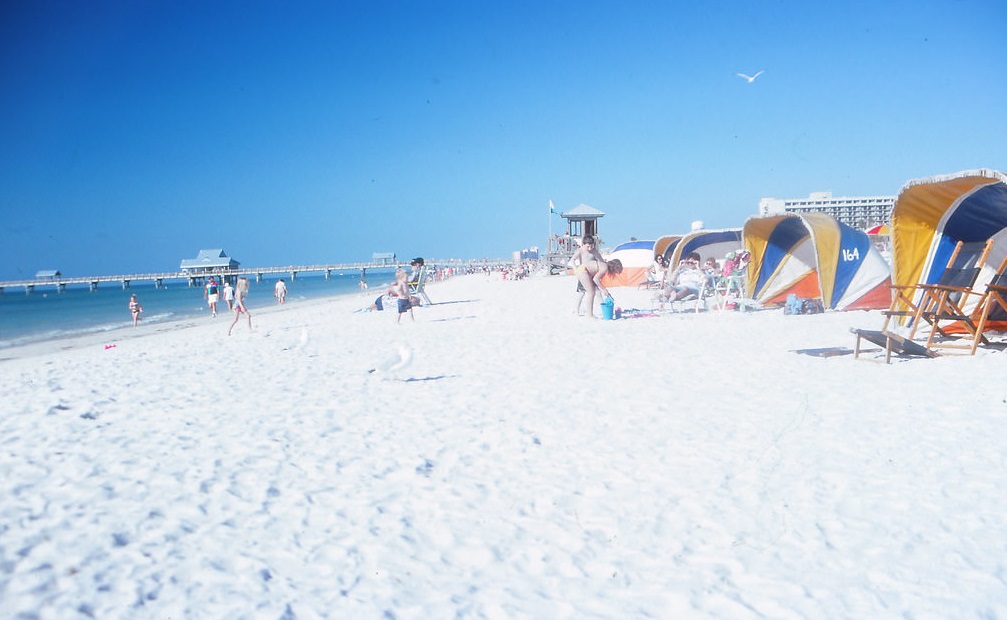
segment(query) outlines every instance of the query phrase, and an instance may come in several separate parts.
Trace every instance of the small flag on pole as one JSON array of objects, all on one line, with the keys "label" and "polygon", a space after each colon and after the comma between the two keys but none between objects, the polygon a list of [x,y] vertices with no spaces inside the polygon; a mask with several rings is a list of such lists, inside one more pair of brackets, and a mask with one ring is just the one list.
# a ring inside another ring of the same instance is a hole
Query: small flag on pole
[{"label": "small flag on pole", "polygon": [[558,214],[554,207],[552,200],[550,198],[549,203],[549,210],[550,214]]}]

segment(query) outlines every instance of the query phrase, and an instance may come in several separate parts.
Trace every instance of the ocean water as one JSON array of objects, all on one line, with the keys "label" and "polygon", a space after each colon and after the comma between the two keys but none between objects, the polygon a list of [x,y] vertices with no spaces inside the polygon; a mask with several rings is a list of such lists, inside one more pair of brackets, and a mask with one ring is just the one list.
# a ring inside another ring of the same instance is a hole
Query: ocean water
[{"label": "ocean water", "polygon": [[[184,281],[170,281],[167,287],[158,289],[151,283],[133,283],[128,290],[111,282],[91,292],[87,286],[68,286],[62,293],[49,286],[38,286],[29,294],[17,289],[5,289],[0,296],[0,349],[46,340],[131,328],[131,317],[128,307],[130,295],[135,293],[143,308],[142,325],[211,315],[200,287],[188,287]],[[359,293],[359,272],[348,272],[343,274],[334,274],[327,280],[319,274],[299,276],[293,281],[284,277],[288,289],[287,304],[295,304],[299,301]],[[273,291],[277,277],[265,278],[260,282],[250,279],[248,306],[253,315],[256,308],[275,306]],[[368,270],[367,282],[376,288],[394,279],[394,271]],[[218,315],[229,316],[226,304],[222,298],[218,305]]]}]

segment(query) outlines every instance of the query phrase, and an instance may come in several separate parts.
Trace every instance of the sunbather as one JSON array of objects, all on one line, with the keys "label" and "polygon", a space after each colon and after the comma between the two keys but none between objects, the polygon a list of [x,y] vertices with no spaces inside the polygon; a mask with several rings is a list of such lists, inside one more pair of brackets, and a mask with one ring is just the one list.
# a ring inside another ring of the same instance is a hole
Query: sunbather
[{"label": "sunbather", "polygon": [[679,265],[669,278],[669,284],[661,295],[660,300],[670,302],[680,300],[692,295],[698,296],[701,289],[708,276],[700,267],[700,257],[698,253],[693,252],[680,262]]}]

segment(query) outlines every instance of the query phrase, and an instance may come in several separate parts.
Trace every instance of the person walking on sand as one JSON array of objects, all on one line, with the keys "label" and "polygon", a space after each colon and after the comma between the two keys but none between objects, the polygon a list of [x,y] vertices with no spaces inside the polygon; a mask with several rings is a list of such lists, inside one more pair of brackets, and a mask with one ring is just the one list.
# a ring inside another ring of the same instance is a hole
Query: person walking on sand
[{"label": "person walking on sand", "polygon": [[247,278],[243,277],[239,277],[236,283],[234,304],[234,319],[228,330],[228,335],[231,335],[233,328],[239,320],[241,314],[245,314],[247,318],[249,330],[252,330],[252,316],[248,311],[246,305],[246,301],[249,290],[249,282]]},{"label": "person walking on sand", "polygon": [[217,316],[217,310],[216,306],[219,299],[219,293],[218,284],[214,278],[211,276],[204,288],[204,297],[207,301],[209,307],[213,318]]},{"label": "person walking on sand", "polygon": [[389,290],[391,294],[397,297],[398,314],[396,323],[400,323],[402,315],[408,311],[412,320],[416,321],[412,309],[412,301],[410,295],[408,281],[408,273],[403,269],[400,268],[396,270],[396,281]]},{"label": "person walking on sand", "polygon": [[229,311],[233,311],[234,297],[234,290],[229,280],[224,281],[223,291],[224,299]]},{"label": "person walking on sand", "polygon": [[136,295],[132,294],[128,305],[132,318],[132,325],[135,329],[140,318],[140,315],[143,311],[142,305],[138,301]]},{"label": "person walking on sand", "polygon": [[594,318],[594,301],[596,292],[600,291],[605,299],[611,296],[608,290],[601,282],[603,276],[610,272],[614,275],[621,273],[623,269],[621,261],[616,259],[606,262],[597,249],[594,237],[587,235],[583,238],[581,246],[571,258],[570,262],[576,264],[575,273],[581,286],[585,289],[585,295],[587,302],[587,314],[588,318]]},{"label": "person walking on sand", "polygon": [[274,296],[276,297],[277,301],[281,305],[285,303],[285,298],[287,294],[287,288],[283,279],[281,277],[276,283],[274,287]]}]

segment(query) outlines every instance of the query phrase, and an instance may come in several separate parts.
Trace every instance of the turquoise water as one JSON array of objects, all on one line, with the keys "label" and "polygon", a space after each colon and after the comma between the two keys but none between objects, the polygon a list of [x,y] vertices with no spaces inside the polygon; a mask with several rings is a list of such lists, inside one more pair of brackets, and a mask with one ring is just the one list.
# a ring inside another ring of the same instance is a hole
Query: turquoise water
[{"label": "turquoise water", "polygon": [[[131,328],[131,317],[128,307],[130,295],[135,293],[143,308],[142,325],[210,315],[201,287],[189,287],[181,281],[159,289],[150,284],[132,284],[129,289],[110,283],[91,292],[87,286],[69,287],[60,294],[54,287],[38,286],[30,295],[16,289],[5,289],[0,296],[0,348],[65,337]],[[288,289],[287,304],[294,304],[304,300],[355,294],[359,292],[359,272],[331,275],[329,281],[321,276],[300,276],[294,281],[284,277]],[[259,281],[251,280],[248,307],[254,313],[256,307],[274,306],[273,288],[277,278]],[[369,270],[367,279],[372,288],[394,279],[393,271]],[[229,315],[226,304],[222,299],[218,304],[218,314]]]}]

